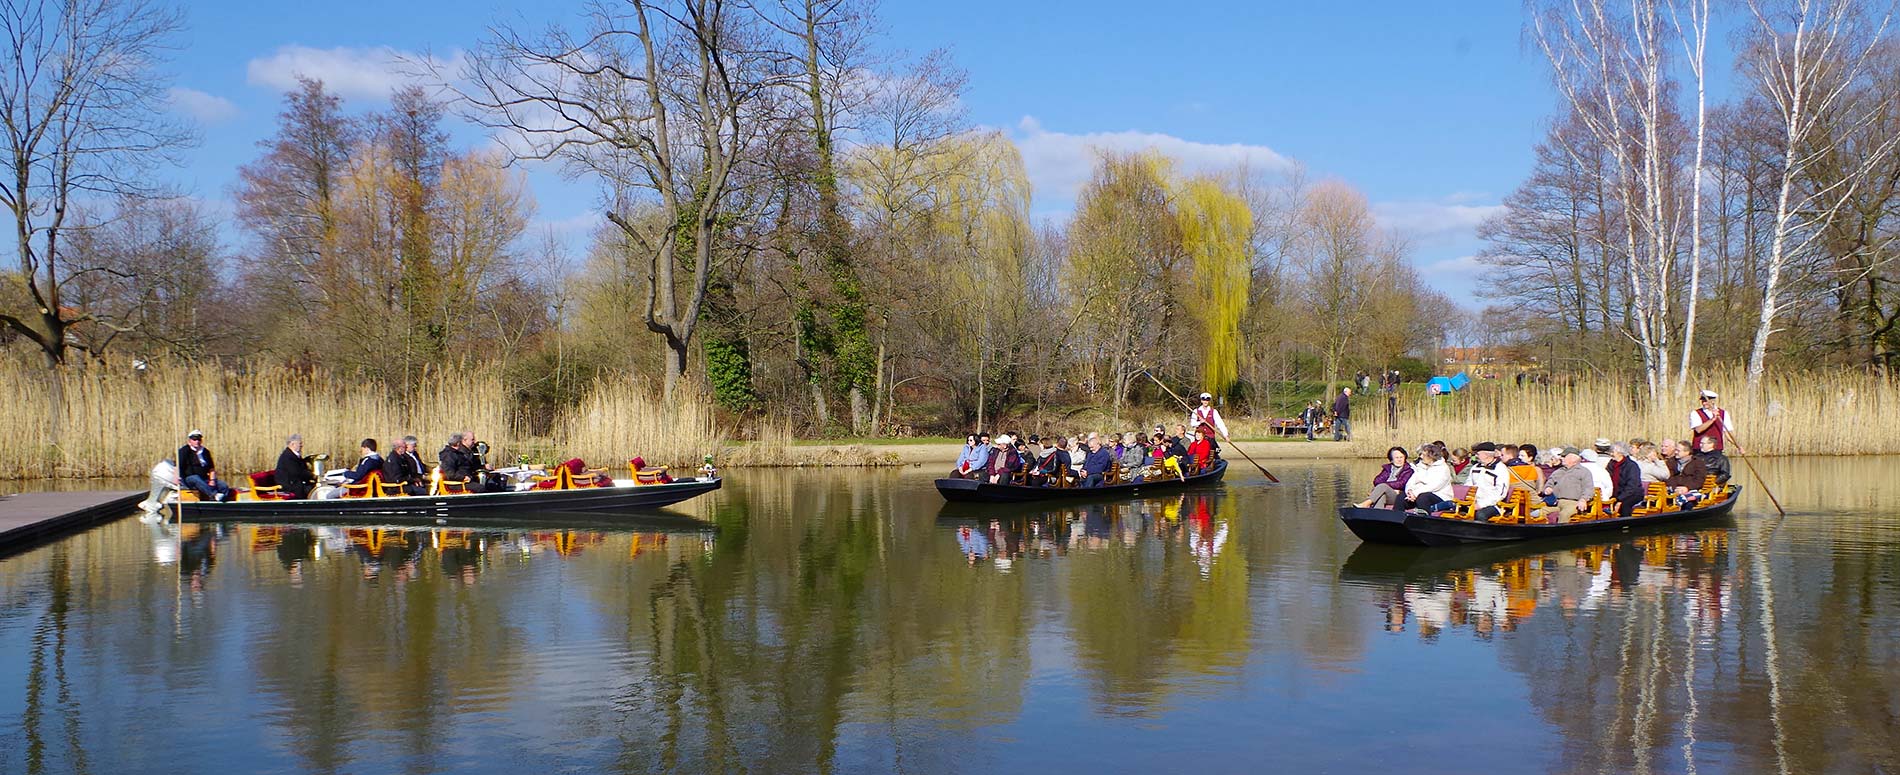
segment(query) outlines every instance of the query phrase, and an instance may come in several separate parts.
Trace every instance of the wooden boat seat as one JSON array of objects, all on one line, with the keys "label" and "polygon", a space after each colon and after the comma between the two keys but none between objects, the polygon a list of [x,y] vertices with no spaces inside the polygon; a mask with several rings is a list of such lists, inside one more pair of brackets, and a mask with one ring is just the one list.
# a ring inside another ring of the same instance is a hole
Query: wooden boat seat
[{"label": "wooden boat seat", "polygon": [[275,469],[250,473],[248,477],[251,483],[250,493],[253,500],[286,500],[293,499],[292,495],[283,491],[281,486],[276,483],[275,478]]},{"label": "wooden boat seat", "polygon": [[177,490],[179,502],[199,502],[203,499],[196,490],[188,488]]},{"label": "wooden boat seat", "polygon": [[1519,488],[1513,488],[1499,504],[1499,514],[1487,520],[1495,524],[1523,524],[1527,521],[1531,508],[1530,491]]},{"label": "wooden boat seat", "polygon": [[454,480],[446,479],[437,479],[433,494],[439,495],[462,494],[467,494],[468,478]]},{"label": "wooden boat seat", "polygon": [[1464,519],[1475,519],[1475,503],[1476,487],[1466,487],[1462,495],[1458,495],[1453,502],[1456,506],[1447,513],[1453,518]]},{"label": "wooden boat seat", "polygon": [[344,489],[343,498],[373,498],[382,495],[382,480],[380,471],[371,471],[361,482],[353,484],[347,482],[342,485]]},{"label": "wooden boat seat", "polygon": [[672,478],[668,473],[668,467],[664,466],[654,467],[647,467],[643,457],[635,457],[628,461],[630,474],[635,485],[645,485],[662,484],[671,482]]},{"label": "wooden boat seat", "polygon": [[1670,510],[1674,507],[1672,500],[1669,496],[1667,484],[1663,482],[1651,482],[1646,485],[1644,502],[1639,510],[1654,513]]}]

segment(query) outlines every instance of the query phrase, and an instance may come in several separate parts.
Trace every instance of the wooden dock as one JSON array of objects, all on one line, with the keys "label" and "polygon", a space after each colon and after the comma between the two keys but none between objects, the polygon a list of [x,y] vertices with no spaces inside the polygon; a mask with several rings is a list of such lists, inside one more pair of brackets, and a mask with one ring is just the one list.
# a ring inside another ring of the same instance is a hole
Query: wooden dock
[{"label": "wooden dock", "polygon": [[50,540],[100,524],[128,516],[136,510],[136,504],[148,494],[143,491],[74,491],[25,493],[0,497],[0,556],[10,555]]}]

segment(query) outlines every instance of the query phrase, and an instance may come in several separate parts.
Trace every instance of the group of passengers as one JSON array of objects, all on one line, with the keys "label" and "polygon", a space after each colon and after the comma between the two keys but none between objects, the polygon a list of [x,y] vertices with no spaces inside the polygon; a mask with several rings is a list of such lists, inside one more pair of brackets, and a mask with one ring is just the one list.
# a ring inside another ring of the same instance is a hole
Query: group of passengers
[{"label": "group of passengers", "polygon": [[1607,516],[1628,517],[1645,502],[1650,485],[1661,482],[1668,500],[1680,508],[1692,508],[1704,497],[1703,484],[1711,475],[1719,485],[1729,482],[1733,469],[1723,447],[1730,417],[1716,403],[1718,394],[1706,390],[1701,393],[1702,407],[1690,415],[1691,438],[1681,441],[1669,437],[1653,443],[1640,437],[1626,442],[1600,438],[1584,447],[1554,445],[1541,450],[1533,444],[1499,444],[1488,441],[1450,451],[1441,440],[1423,445],[1415,461],[1403,447],[1392,447],[1359,508],[1394,508],[1431,512],[1455,509],[1454,485],[1469,486],[1473,518],[1482,521],[1500,515],[1500,505],[1516,490],[1527,490],[1534,504],[1531,516],[1553,524],[1566,523],[1598,501]]},{"label": "group of passengers", "polygon": [[1109,483],[1138,483],[1159,478],[1186,478],[1207,469],[1220,454],[1216,437],[1227,435],[1224,420],[1213,406],[1213,395],[1202,392],[1199,407],[1191,411],[1188,424],[1155,425],[1150,434],[1131,432],[1105,435],[1095,432],[1044,438],[1033,433],[1026,438],[1013,430],[994,437],[984,432],[969,435],[950,476],[996,484],[1066,487],[1099,487]]},{"label": "group of passengers", "polygon": [[[360,443],[360,460],[328,485],[320,481],[303,452],[303,439],[299,433],[289,436],[267,481],[283,496],[296,499],[342,497],[349,489],[342,485],[366,485],[374,473],[385,487],[384,494],[427,495],[431,493],[431,470],[418,455],[419,440],[410,434],[393,443],[387,455],[381,454],[376,438],[364,438]],[[487,445],[479,442],[471,430],[452,433],[436,458],[442,481],[460,484],[468,493],[505,489],[507,483],[487,466]],[[203,432],[195,429],[188,434],[186,445],[178,450],[175,485],[195,492],[208,501],[229,501],[235,498],[235,489],[219,478],[215,459],[203,442]]]}]

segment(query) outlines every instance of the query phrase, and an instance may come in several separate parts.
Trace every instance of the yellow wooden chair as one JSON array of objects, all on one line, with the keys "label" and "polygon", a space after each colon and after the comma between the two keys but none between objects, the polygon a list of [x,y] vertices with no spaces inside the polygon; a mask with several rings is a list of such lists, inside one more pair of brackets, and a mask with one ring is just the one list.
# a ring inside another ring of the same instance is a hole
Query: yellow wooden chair
[{"label": "yellow wooden chair", "polygon": [[361,482],[353,484],[345,482],[342,486],[344,491],[343,498],[374,498],[382,495],[382,479],[380,471],[371,471]]}]

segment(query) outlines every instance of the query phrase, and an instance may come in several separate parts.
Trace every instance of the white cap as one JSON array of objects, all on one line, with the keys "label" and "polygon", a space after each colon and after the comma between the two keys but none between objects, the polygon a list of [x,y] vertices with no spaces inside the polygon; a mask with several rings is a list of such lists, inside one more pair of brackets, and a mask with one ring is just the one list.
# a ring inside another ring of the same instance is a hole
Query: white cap
[{"label": "white cap", "polygon": [[1586,462],[1596,462],[1600,459],[1594,449],[1584,449],[1578,453],[1582,460]]},{"label": "white cap", "polygon": [[1594,442],[1594,446],[1600,448],[1606,448],[1610,447],[1612,443],[1610,439],[1602,437],[1598,437]]},{"label": "white cap", "polygon": [[1014,438],[1006,433],[995,438],[993,443],[997,445],[1008,446],[1013,445]]},{"label": "white cap", "polygon": [[1706,389],[1702,389],[1699,394],[1700,398],[1715,399],[1719,398],[1719,394],[1714,391]]},{"label": "white cap", "polygon": [[1199,397],[1204,400],[1211,400],[1212,396],[1210,393],[1202,392]]},{"label": "white cap", "polygon": [[198,429],[194,428],[187,434],[187,438],[191,438],[195,437],[200,438],[204,435],[202,431]]}]

